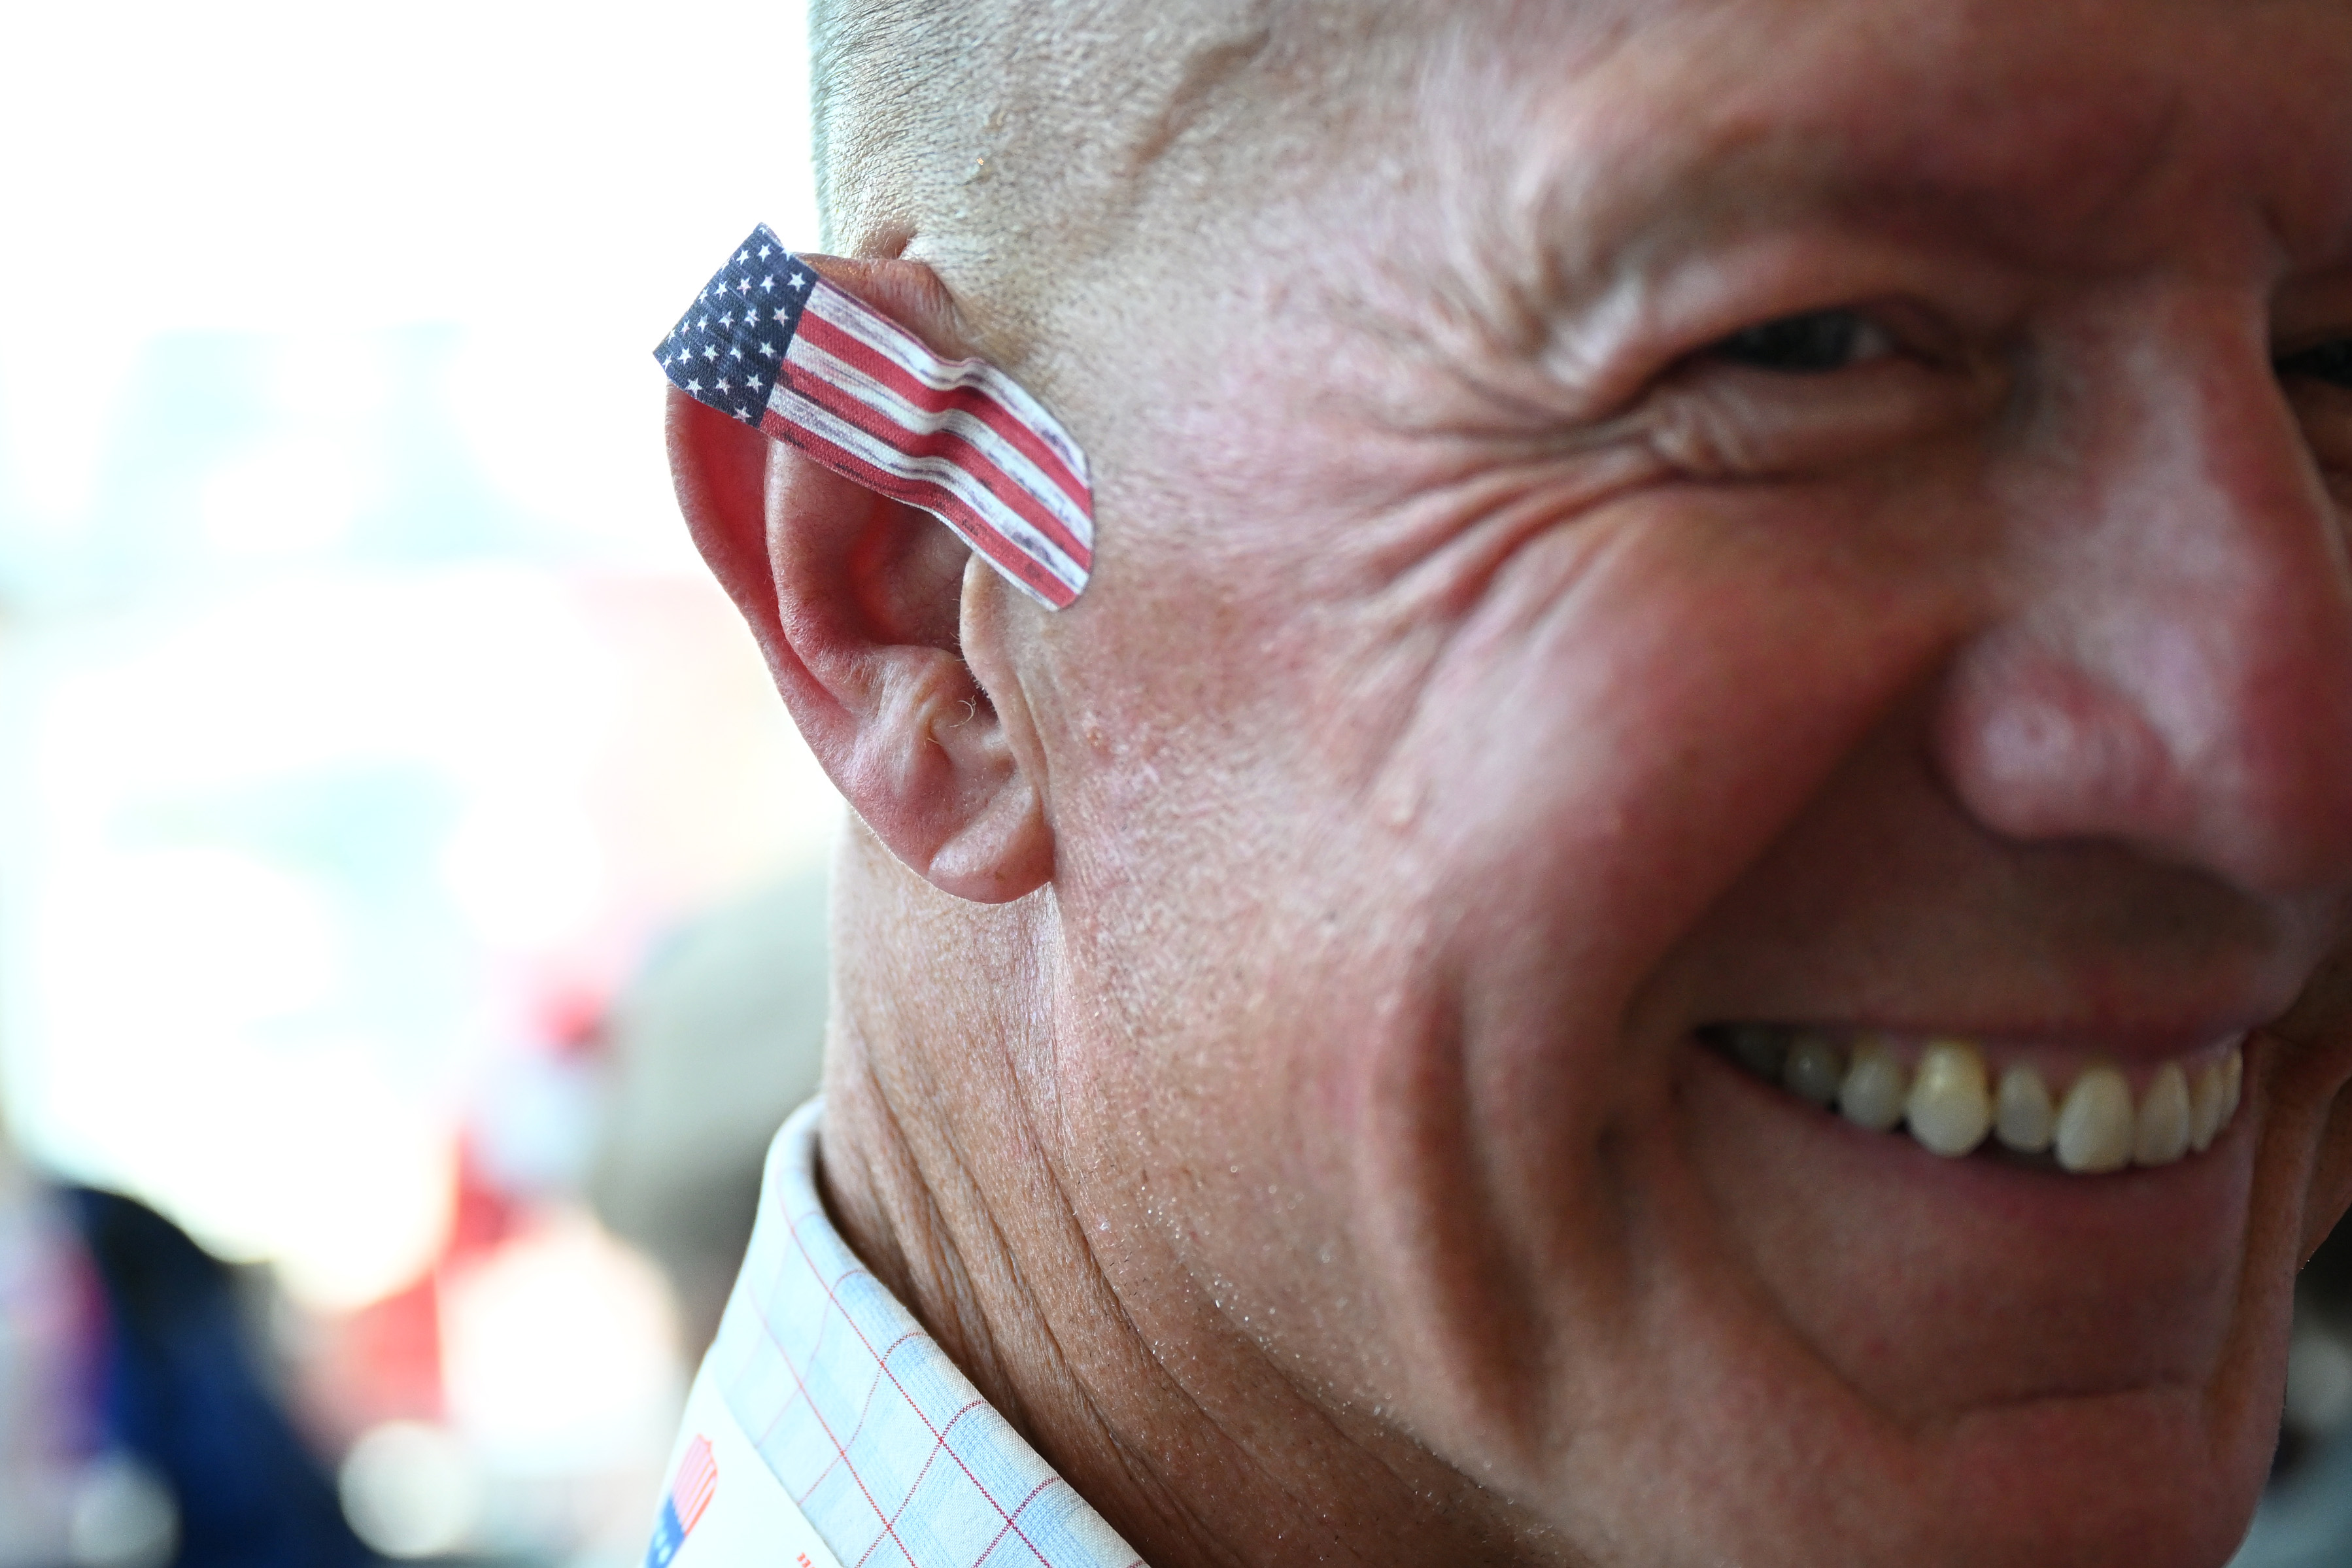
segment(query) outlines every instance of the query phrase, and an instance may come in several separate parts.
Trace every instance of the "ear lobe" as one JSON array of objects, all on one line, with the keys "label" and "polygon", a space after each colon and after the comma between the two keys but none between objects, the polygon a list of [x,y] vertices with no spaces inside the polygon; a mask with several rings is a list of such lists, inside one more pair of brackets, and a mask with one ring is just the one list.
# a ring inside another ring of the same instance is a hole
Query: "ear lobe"
[{"label": "ear lobe", "polygon": [[[979,902],[1003,902],[1026,895],[1052,877],[1054,847],[1034,774],[1034,737],[1007,732],[1029,718],[1017,689],[1000,703],[964,659],[966,606],[984,614],[1003,594],[988,569],[971,561],[979,583],[965,583],[970,550],[935,517],[886,498],[672,388],[667,411],[669,455],[678,500],[698,548],[749,623],[781,693],[817,759],[862,819],[901,861],[948,893]],[[950,337],[944,298],[925,267],[905,262],[862,265],[860,275],[891,268],[921,275],[879,289],[867,277],[837,279],[945,352],[965,353]],[[994,657],[986,661],[1000,687],[1014,681],[1008,665]]]}]

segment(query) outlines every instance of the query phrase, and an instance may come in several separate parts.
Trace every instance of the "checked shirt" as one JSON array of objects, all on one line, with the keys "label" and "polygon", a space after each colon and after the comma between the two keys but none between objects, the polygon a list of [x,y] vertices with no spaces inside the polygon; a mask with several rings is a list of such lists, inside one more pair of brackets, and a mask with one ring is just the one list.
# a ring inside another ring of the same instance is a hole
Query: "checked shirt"
[{"label": "checked shirt", "polygon": [[821,1105],[812,1101],[785,1124],[770,1151],[755,1232],[718,1334],[699,1373],[671,1471],[677,1477],[646,1562],[655,1568],[728,1568],[756,1563],[847,1568],[1144,1568],[1134,1551],[992,1408],[908,1310],[857,1259],[826,1217],[814,1180]]}]

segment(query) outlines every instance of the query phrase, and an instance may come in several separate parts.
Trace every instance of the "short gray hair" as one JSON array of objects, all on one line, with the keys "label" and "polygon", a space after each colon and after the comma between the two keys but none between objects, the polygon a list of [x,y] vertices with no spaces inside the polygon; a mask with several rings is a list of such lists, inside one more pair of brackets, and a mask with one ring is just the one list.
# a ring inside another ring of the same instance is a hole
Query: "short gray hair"
[{"label": "short gray hair", "polygon": [[1297,7],[1283,0],[810,0],[811,109],[819,203],[827,246],[853,250],[890,234],[969,228],[981,243],[1079,245],[1129,202],[1139,178],[1184,145],[1211,136],[1246,94],[1233,90],[1276,48],[1277,22]]}]

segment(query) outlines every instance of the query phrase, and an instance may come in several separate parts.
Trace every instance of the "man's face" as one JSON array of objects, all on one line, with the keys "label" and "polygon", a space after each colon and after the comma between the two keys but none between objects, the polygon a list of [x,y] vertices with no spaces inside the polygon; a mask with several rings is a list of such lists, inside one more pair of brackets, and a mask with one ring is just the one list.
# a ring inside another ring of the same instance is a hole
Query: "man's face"
[{"label": "man's face", "polygon": [[[1755,3],[1629,8],[1439,5],[1388,94],[1362,72],[1312,181],[1273,167],[1230,216],[1079,290],[1047,381],[1098,459],[1106,545],[1090,597],[1044,634],[1038,702],[1075,993],[1111,1025],[1069,1056],[1061,1107],[1115,1285],[1172,1262],[1194,1285],[1128,1303],[1174,1373],[1260,1358],[1343,1437],[1497,1537],[1604,1562],[2197,1563],[2225,1558],[2260,1484],[2274,1431],[2291,1271],[2343,1196],[2320,1163],[2348,1022],[2306,994],[2341,942],[2352,867],[2352,386],[2325,348],[2352,330],[2352,15],[2337,4]],[[1906,1064],[1940,1038],[2064,1091],[2102,1061],[2143,1101],[2168,1062],[2191,1084],[2244,1037],[2243,1103],[2205,1152],[2099,1175],[1865,1130],[1733,1062],[1732,1037],[1782,1054],[1810,1037],[1842,1064],[1874,1040]]]}]

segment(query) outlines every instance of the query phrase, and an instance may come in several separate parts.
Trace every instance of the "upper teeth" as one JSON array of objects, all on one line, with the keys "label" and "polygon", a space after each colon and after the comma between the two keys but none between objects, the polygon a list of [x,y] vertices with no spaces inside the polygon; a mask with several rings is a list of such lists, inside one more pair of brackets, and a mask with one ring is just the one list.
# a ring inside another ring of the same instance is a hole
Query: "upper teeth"
[{"label": "upper teeth", "polygon": [[1958,1042],[1940,1041],[1929,1046],[1920,1058],[1906,1104],[1906,1117],[1915,1139],[1936,1153],[1955,1157],[1970,1152],[1983,1141],[1994,1122],[1993,1105],[1983,1061],[1973,1048]]},{"label": "upper teeth", "polygon": [[1910,1065],[1889,1037],[1863,1036],[1849,1049],[1822,1032],[1743,1025],[1725,1035],[1734,1055],[1750,1069],[1861,1126],[1885,1131],[1904,1123],[1918,1143],[1940,1156],[1964,1156],[1991,1138],[2006,1148],[2028,1154],[2048,1152],[2068,1172],[2092,1173],[2169,1163],[2209,1146],[2234,1114],[2242,1092],[2243,1058],[2239,1045],[2192,1062],[2178,1060],[2160,1065],[2137,1098],[2122,1070],[2109,1064],[2087,1066],[2058,1097],[2032,1063],[2013,1061],[1992,1080],[1978,1045],[1948,1037],[1927,1042]]}]

